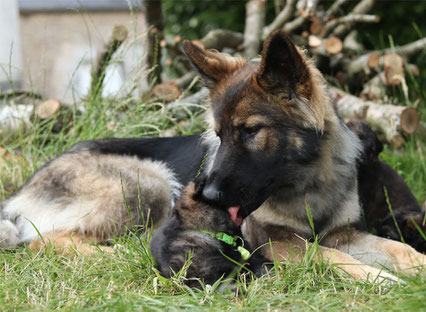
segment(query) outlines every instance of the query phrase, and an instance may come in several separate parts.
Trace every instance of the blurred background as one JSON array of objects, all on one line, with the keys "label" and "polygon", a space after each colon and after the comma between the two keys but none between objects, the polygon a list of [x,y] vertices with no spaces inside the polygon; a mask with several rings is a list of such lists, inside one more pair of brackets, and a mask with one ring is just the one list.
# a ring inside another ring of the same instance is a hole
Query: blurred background
[{"label": "blurred background", "polygon": [[0,84],[3,90],[11,87],[10,82],[13,82],[13,89],[31,90],[47,97],[57,98],[67,102],[71,102],[82,97],[87,93],[90,83],[90,69],[97,55],[111,34],[111,30],[115,24],[122,24],[127,27],[131,43],[122,55],[122,61],[114,63],[114,68],[108,69],[104,94],[113,93],[119,91],[127,78],[132,75],[132,69],[136,68],[141,59],[144,52],[142,38],[146,29],[139,0],[22,0],[0,0],[0,64],[2,68],[0,75]]},{"label": "blurred background", "polygon": [[[1,90],[15,89],[30,90],[49,98],[57,98],[65,102],[75,102],[87,94],[90,84],[90,69],[97,55],[108,39],[115,24],[125,25],[129,32],[129,39],[121,50],[119,60],[110,66],[107,71],[103,95],[129,91],[125,83],[138,82],[142,89],[147,87],[147,81],[139,71],[143,67],[144,45],[147,30],[144,14],[144,0],[0,0],[0,86]],[[246,18],[246,1],[216,0],[190,1],[162,0],[162,9],[164,17],[165,38],[179,36],[185,39],[200,39],[213,29],[220,28],[243,32]],[[380,49],[389,46],[390,37],[396,45],[408,43],[422,37],[426,32],[426,1],[377,1],[370,13],[380,17],[380,24],[361,24],[357,27],[359,39],[366,49]],[[266,14],[265,25],[271,23],[276,15],[276,1],[266,1]],[[424,64],[425,53],[421,53],[415,61],[422,68]],[[331,5],[333,1],[320,1],[320,5],[326,7]],[[175,76],[184,73],[178,71]]]}]

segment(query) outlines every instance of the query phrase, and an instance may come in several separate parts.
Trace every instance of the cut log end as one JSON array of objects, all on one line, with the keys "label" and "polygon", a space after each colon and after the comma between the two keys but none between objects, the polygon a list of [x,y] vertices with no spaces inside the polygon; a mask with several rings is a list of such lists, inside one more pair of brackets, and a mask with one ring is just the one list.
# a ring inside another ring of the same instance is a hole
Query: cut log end
[{"label": "cut log end", "polygon": [[313,35],[317,35],[321,33],[324,28],[324,24],[319,21],[312,22],[309,28],[311,34]]},{"label": "cut log end", "polygon": [[165,101],[166,102],[170,102],[175,100],[180,96],[181,92],[179,88],[174,84],[169,82],[164,82],[166,83],[157,84],[157,85],[153,87],[152,92],[153,95]]},{"label": "cut log end", "polygon": [[386,54],[383,58],[383,65],[385,69],[389,67],[403,67],[403,58],[397,54]]},{"label": "cut log end", "polygon": [[387,84],[392,86],[396,86],[401,84],[401,83],[404,79],[404,71],[402,67],[398,66],[389,66],[385,68],[385,76]]},{"label": "cut log end", "polygon": [[60,109],[61,105],[59,101],[55,99],[49,99],[38,106],[36,110],[36,115],[41,119],[46,119],[52,117],[58,113]]},{"label": "cut log end", "polygon": [[308,43],[311,48],[316,48],[320,46],[322,42],[322,40],[316,36],[314,35],[310,35],[308,38]]},{"label": "cut log end", "polygon": [[374,53],[370,53],[368,57],[368,59],[367,63],[370,68],[375,68],[379,66],[380,58],[380,56],[378,54]]},{"label": "cut log end", "polygon": [[122,42],[127,39],[128,35],[128,33],[127,28],[123,25],[115,25],[112,32],[112,36],[113,40],[120,42]]},{"label": "cut log end", "polygon": [[401,112],[400,123],[400,127],[403,132],[407,134],[411,134],[415,133],[418,127],[419,121],[419,117],[417,111],[412,107],[406,107],[402,113]]},{"label": "cut log end", "polygon": [[343,45],[342,40],[337,37],[332,37],[328,38],[325,44],[325,48],[328,53],[332,55],[336,54],[342,51],[343,47]]}]

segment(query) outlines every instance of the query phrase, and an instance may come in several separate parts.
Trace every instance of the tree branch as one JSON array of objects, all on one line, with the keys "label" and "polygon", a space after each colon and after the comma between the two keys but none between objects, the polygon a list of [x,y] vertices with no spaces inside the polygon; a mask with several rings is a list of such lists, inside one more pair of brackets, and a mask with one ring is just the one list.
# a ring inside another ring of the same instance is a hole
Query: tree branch
[{"label": "tree branch", "polygon": [[[354,8],[348,15],[359,14],[365,14],[369,12],[372,8],[375,2],[375,0],[363,0],[357,4]],[[337,27],[333,33],[336,36],[343,38],[346,34],[350,29],[351,28],[348,29],[347,25],[341,25]]]},{"label": "tree branch", "polygon": [[346,26],[345,31],[346,31],[352,27],[354,23],[360,23],[358,22],[369,23],[376,23],[380,21],[379,17],[374,15],[360,14],[351,14],[343,17],[337,18],[330,21],[326,23],[322,32],[320,36],[325,37],[329,35],[333,30],[333,29],[339,25]]},{"label": "tree branch", "polygon": [[348,0],[336,0],[332,5],[326,12],[324,16],[324,20],[327,21],[331,16],[336,14],[346,2],[350,1]]},{"label": "tree branch", "polygon": [[267,36],[273,31],[281,27],[293,17],[296,9],[297,0],[288,0],[283,10],[281,11],[270,25],[264,27],[262,36],[262,40],[266,40]]},{"label": "tree branch", "polygon": [[246,19],[244,35],[244,53],[246,58],[250,59],[258,55],[261,43],[262,30],[264,26],[266,12],[265,8],[266,0],[250,0],[246,5]]},{"label": "tree branch", "polygon": [[390,143],[392,146],[401,147],[403,143],[403,135],[412,134],[416,132],[419,122],[418,112],[412,107],[402,106],[398,106],[390,104],[379,104],[369,101],[365,101],[357,97],[348,94],[336,88],[330,88],[329,90],[333,101],[335,104],[338,112],[342,117],[362,119],[367,121],[375,127],[378,132],[380,138],[386,142]]},{"label": "tree branch", "polygon": [[203,45],[206,49],[214,49],[221,50],[226,47],[236,49],[242,44],[244,39],[243,34],[223,29],[216,29],[210,31],[205,37],[200,40]]},{"label": "tree branch", "polygon": [[397,46],[393,48],[388,48],[380,51],[376,51],[376,53],[382,54],[393,53],[400,55],[404,57],[408,58],[420,52],[424,49],[426,48],[426,37],[423,38],[408,44],[400,46]]},{"label": "tree branch", "polygon": [[379,64],[383,64],[384,60],[383,55],[392,53],[400,55],[406,58],[408,58],[420,52],[426,48],[426,37],[413,42],[402,46],[397,46],[393,48],[388,48],[386,49],[373,51],[358,57],[354,60],[350,62],[346,67],[348,72],[355,73],[360,72],[368,66],[367,64],[371,54],[375,54],[380,55]]}]

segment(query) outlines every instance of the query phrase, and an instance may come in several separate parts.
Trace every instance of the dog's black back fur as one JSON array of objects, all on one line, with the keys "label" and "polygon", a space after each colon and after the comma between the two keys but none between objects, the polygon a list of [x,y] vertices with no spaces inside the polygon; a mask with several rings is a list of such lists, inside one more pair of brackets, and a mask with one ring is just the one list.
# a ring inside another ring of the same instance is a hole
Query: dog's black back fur
[{"label": "dog's black back fur", "polygon": [[166,163],[173,171],[176,175],[178,180],[181,184],[185,185],[195,177],[201,162],[204,156],[207,151],[206,146],[201,143],[200,135],[190,135],[168,138],[124,138],[116,139],[114,138],[88,141],[76,144],[71,151],[86,149],[92,152],[97,152],[103,154],[107,154],[136,156],[140,159],[144,159],[148,158]]}]

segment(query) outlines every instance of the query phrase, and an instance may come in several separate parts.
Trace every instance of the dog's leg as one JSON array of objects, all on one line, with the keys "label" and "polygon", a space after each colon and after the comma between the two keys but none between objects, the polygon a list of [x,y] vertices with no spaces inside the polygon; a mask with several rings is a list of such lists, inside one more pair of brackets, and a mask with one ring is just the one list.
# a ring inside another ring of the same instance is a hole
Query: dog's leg
[{"label": "dog's leg", "polygon": [[379,237],[371,234],[358,231],[354,229],[350,229],[350,231],[343,231],[332,235],[326,239],[325,244],[330,247],[334,247],[353,256],[364,263],[375,265],[380,265],[392,268],[399,272],[411,275],[417,274],[426,264],[426,256],[418,252],[411,247],[403,243]]},{"label": "dog's leg", "polygon": [[[336,249],[320,246],[320,252],[316,254],[315,259],[317,260],[322,259],[328,261],[334,265],[339,271],[347,273],[357,279],[369,281],[374,281],[380,283],[384,282],[386,283],[399,282],[399,280],[396,276],[363,263],[348,254]],[[293,261],[300,261],[304,254],[306,245],[305,241],[298,239],[299,240],[294,240],[284,243],[281,242],[272,244],[272,250],[269,245],[262,247],[262,253],[266,258],[280,261],[290,259]]]},{"label": "dog's leg", "polygon": [[1,249],[8,248],[13,248],[17,245],[19,244],[19,231],[16,226],[15,224],[8,220],[0,220],[0,247]]},{"label": "dog's leg", "polygon": [[35,240],[30,243],[29,248],[35,251],[37,251],[45,248],[49,245],[55,248],[56,252],[64,255],[67,257],[72,258],[80,254],[85,256],[89,256],[94,253],[101,251],[108,253],[113,253],[113,248],[105,246],[93,246],[88,243],[99,243],[102,242],[93,237],[84,236],[74,232],[52,232],[45,235],[41,238]]},{"label": "dog's leg", "polygon": [[385,283],[392,282],[399,282],[399,279],[395,276],[391,274],[384,271],[363,263],[356,259],[350,255],[336,249],[321,246],[321,248],[323,259],[325,259],[336,265],[336,268],[340,271],[346,272],[352,276],[357,279],[372,281],[375,281],[380,283],[385,282]]},{"label": "dog's leg", "polygon": [[[254,218],[247,217],[242,227],[243,236],[248,242],[254,246],[259,246],[263,245],[261,252],[267,259],[281,261],[286,260],[297,261],[301,261],[306,252],[307,241],[295,236],[293,232],[272,225],[268,225],[269,235],[264,229]],[[316,255],[316,259],[323,259],[335,265],[338,270],[345,272],[357,279],[366,280],[370,280],[380,282],[386,280],[389,282],[400,280],[393,275],[363,263],[346,253],[336,249],[320,246],[321,250]],[[271,246],[266,243],[268,240],[268,235],[273,242]]]}]

